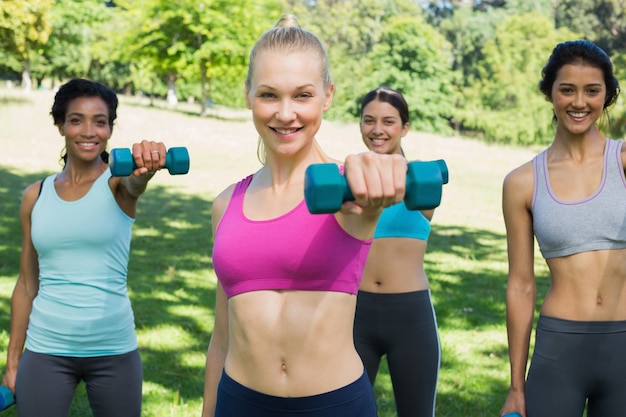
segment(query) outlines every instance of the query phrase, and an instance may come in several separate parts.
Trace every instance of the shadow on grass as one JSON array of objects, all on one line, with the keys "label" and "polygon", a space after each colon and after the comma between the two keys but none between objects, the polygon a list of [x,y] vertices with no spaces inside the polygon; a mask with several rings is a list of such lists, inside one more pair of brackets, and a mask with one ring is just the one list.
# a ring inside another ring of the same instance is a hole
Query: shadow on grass
[{"label": "shadow on grass", "polygon": [[[145,384],[151,386],[144,398],[144,404],[163,402],[175,405],[181,402],[198,402],[202,398],[204,375],[203,361],[212,328],[215,286],[211,279],[213,267],[211,260],[212,242],[210,227],[211,202],[198,196],[179,193],[171,187],[152,185],[140,200],[132,241],[128,283],[136,319],[137,330],[140,335]],[[426,263],[441,332],[487,329],[504,325],[505,312],[506,264],[505,236],[491,231],[450,225],[435,225],[429,241]],[[46,172],[21,174],[0,165],[0,234],[2,238],[0,245],[0,329],[8,333],[11,290],[18,274],[21,234],[18,214],[22,191],[30,184],[46,176]],[[479,374],[480,383],[475,386],[462,380],[440,391],[437,402],[438,414],[443,417],[461,415],[496,415],[507,391],[507,379],[500,380],[487,369]],[[382,363],[376,389],[382,417],[394,415],[393,395],[386,365]],[[443,352],[442,373],[464,376],[464,370],[475,365]],[[90,415],[83,387],[78,392],[72,412],[73,416]],[[497,345],[476,353],[480,357],[494,355],[499,358],[507,358],[506,345]],[[500,360],[496,365],[502,368],[506,364]],[[15,415],[9,409],[5,416]]]},{"label": "shadow on grass", "polygon": [[497,265],[506,266],[506,255],[505,236],[491,231],[472,229],[460,226],[435,225],[428,242],[428,251],[425,257],[425,267],[430,278],[433,296],[436,301],[437,318],[440,327],[459,327],[471,328],[488,325],[499,325],[503,323],[505,310],[506,269],[494,267]]}]

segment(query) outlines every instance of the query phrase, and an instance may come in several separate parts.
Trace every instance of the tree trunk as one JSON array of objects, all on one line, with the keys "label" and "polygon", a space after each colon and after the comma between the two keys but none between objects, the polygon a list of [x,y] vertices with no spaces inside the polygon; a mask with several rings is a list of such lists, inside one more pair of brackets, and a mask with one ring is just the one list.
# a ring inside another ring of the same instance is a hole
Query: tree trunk
[{"label": "tree trunk", "polygon": [[176,76],[173,74],[169,74],[168,77],[167,84],[168,82],[167,101],[169,106],[172,107],[176,107],[178,103],[178,98],[176,92],[176,86],[175,84],[176,80]]},{"label": "tree trunk", "polygon": [[24,91],[28,92],[32,91],[32,83],[30,69],[30,61],[26,60],[24,63],[22,74],[22,86],[24,90]]}]

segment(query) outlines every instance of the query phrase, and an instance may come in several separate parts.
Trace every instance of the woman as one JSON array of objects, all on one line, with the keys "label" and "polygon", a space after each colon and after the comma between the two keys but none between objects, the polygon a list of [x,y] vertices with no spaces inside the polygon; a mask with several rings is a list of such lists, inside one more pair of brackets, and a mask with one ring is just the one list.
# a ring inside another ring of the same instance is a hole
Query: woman
[{"label": "woman", "polygon": [[64,167],[61,171],[31,185],[24,192],[20,212],[22,228],[22,245],[20,270],[11,301],[11,329],[7,355],[6,371],[2,383],[15,392],[18,417],[60,417],[68,415],[76,386],[81,380],[85,381],[88,397],[94,416],[106,417],[141,416],[142,382],[142,367],[134,326],[134,318],[126,286],[131,234],[138,200],[155,172],[165,166],[166,149],[162,143],[144,141],[134,145],[132,152],[137,167],[130,177],[112,177],[108,165],[107,145],[113,130],[118,101],[115,93],[104,85],[84,79],[73,79],[61,87],[56,94],[51,113],[56,127],[65,140]]},{"label": "woman", "polygon": [[357,290],[377,220],[383,208],[403,199],[407,165],[402,157],[370,153],[349,156],[344,163],[345,174],[356,200],[343,205],[340,213],[311,215],[303,201],[305,169],[313,163],[340,163],[324,154],[315,137],[323,120],[323,114],[331,104],[334,88],[330,78],[325,50],[317,37],[300,28],[293,16],[285,16],[258,40],[251,53],[246,88],[246,101],[265,151],[264,165],[260,170],[222,192],[214,201],[212,218],[214,233],[213,261],[218,280],[214,328],[207,354],[203,416],[229,416],[376,417],[376,403],[360,358],[354,347],[352,333]]},{"label": "woman", "polygon": [[[586,405],[588,417],[622,415],[626,407],[626,362],[623,356],[626,346],[626,205],[625,151],[621,142],[605,137],[597,127],[598,120],[617,99],[619,88],[610,59],[603,50],[585,39],[560,43],[556,46],[542,72],[539,88],[552,105],[557,130],[551,145],[530,161],[508,174],[503,183],[503,210],[507,233],[509,268],[507,291],[507,325],[512,385],[501,413],[517,411],[525,417],[565,417],[582,416]],[[540,250],[549,268],[551,277],[550,287],[542,303],[537,324],[535,348],[527,378],[525,376],[536,301],[536,286],[533,268],[533,235],[537,238]]]},{"label": "woman", "polygon": [[[355,345],[363,361],[372,385],[375,381],[381,359],[386,355],[392,382],[398,417],[434,416],[437,385],[441,354],[435,312],[430,295],[428,278],[424,269],[424,259],[433,211],[409,211],[402,202],[385,209],[378,223],[358,294],[354,333]],[[370,150],[376,153],[405,156],[400,143],[409,130],[409,110],[406,101],[401,93],[387,87],[380,87],[364,95],[361,107],[360,129],[363,141]]]}]

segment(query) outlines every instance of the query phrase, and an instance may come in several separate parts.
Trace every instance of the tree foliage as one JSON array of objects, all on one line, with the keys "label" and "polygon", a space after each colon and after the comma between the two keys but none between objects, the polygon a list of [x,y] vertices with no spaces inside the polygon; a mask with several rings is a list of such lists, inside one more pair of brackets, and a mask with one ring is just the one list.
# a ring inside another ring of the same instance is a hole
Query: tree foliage
[{"label": "tree foliage", "polygon": [[52,29],[49,23],[49,13],[53,0],[40,0],[35,2],[27,0],[0,0],[0,49],[3,55],[9,57],[6,62],[13,66],[19,65],[22,67],[13,69],[22,71],[22,81],[26,88],[30,88],[30,69],[31,61],[47,41]]},{"label": "tree foliage", "polygon": [[[233,100],[232,91],[234,81],[241,82],[247,63],[247,55],[255,39],[278,18],[278,10],[268,1],[241,0],[236,2],[228,0],[145,0],[138,5],[131,0],[117,2],[126,12],[127,30],[123,36],[126,48],[122,56],[136,69],[152,71],[159,77],[167,81],[171,95],[178,79],[201,85],[200,93],[201,105],[205,105],[207,94],[229,104],[242,104],[243,94],[239,100]],[[216,79],[228,88],[211,83]]]},{"label": "tree foliage", "polygon": [[626,0],[560,0],[556,2],[555,19],[557,27],[567,27],[581,34],[584,38],[593,40],[601,47],[611,55],[619,50],[626,51]]},{"label": "tree foliage", "polygon": [[488,140],[519,144],[544,143],[551,139],[552,117],[550,107],[538,90],[537,84],[543,67],[556,43],[578,37],[567,29],[556,30],[551,20],[536,13],[529,13],[522,15],[510,15],[497,25],[494,37],[486,41],[483,49],[484,61],[479,73],[479,77],[473,85],[468,88],[464,109],[458,113],[464,128],[478,132]]},{"label": "tree foliage", "polygon": [[42,51],[43,60],[41,65],[33,69],[33,73],[39,78],[47,77],[60,81],[70,77],[76,77],[87,76],[91,67],[94,56],[93,44],[97,39],[102,24],[110,20],[110,12],[100,0],[56,0],[49,11],[49,19],[52,30],[49,38]]},{"label": "tree foliage", "polygon": [[[17,78],[22,71],[24,85],[29,82],[31,71],[35,78],[55,82],[81,75],[101,81],[124,93],[164,97],[199,100],[201,111],[213,102],[236,107],[244,106],[243,90],[250,49],[261,34],[273,26],[282,13],[295,13],[303,27],[318,35],[327,48],[336,93],[328,118],[354,121],[357,116],[361,97],[369,90],[384,84],[403,92],[410,105],[412,128],[447,134],[452,127],[460,134],[477,136],[490,141],[524,144],[548,142],[552,136],[551,108],[537,89],[540,72],[556,42],[573,38],[585,38],[596,42],[613,58],[617,78],[626,84],[626,47],[625,0],[448,0],[444,1],[384,0],[153,0],[105,2],[98,0],[0,0],[0,77]],[[620,96],[605,130],[614,137],[623,137],[626,132],[626,103]]]},{"label": "tree foliage", "polygon": [[[453,84],[453,73],[450,67],[451,55],[451,47],[442,35],[436,31],[420,17],[398,16],[390,21],[383,32],[380,40],[367,57],[370,89],[383,84],[402,91],[409,104],[412,126],[416,129],[430,132],[449,133],[450,125],[449,121],[453,116],[456,93]],[[360,96],[367,92],[362,90]]]}]

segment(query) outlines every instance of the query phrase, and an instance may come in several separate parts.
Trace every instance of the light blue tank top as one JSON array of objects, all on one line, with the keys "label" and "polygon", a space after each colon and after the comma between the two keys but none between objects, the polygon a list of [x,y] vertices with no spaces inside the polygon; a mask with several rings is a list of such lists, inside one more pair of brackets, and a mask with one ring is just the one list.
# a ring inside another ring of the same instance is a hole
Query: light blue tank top
[{"label": "light blue tank top", "polygon": [[126,215],[117,204],[107,181],[111,175],[108,168],[94,183],[86,195],[79,200],[70,202],[62,200],[57,194],[53,184],[56,174],[47,177],[31,215],[33,244],[38,253],[39,265],[39,291],[33,302],[27,333],[26,346],[29,350],[40,353],[63,356],[86,357],[110,355],[126,353],[137,348],[133,313],[127,291],[127,267],[134,219]]},{"label": "light blue tank top", "polygon": [[374,238],[410,238],[424,240],[428,239],[431,229],[430,221],[418,210],[408,210],[403,201],[384,209],[380,217],[374,234]]},{"label": "light blue tank top", "polygon": [[533,158],[534,178],[534,193],[532,202],[533,230],[543,256],[547,259],[566,256],[587,251],[626,248],[626,179],[621,158],[622,141],[613,140],[607,138],[604,153],[603,169],[601,182],[597,190],[589,197],[576,201],[564,201],[555,196],[550,184],[547,160],[547,149]]}]

